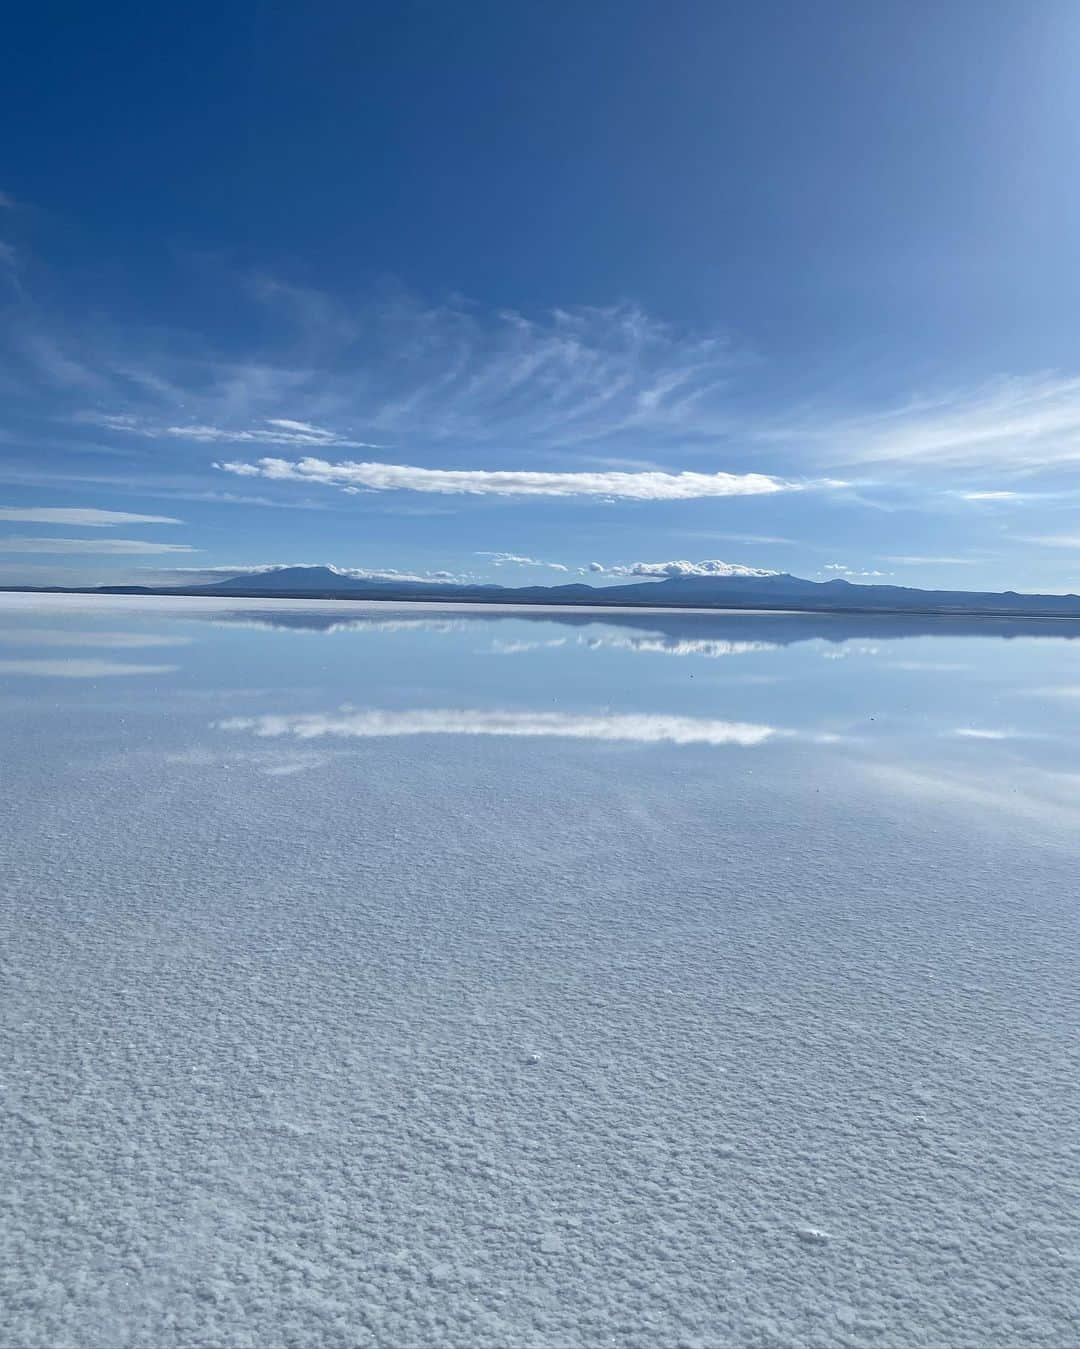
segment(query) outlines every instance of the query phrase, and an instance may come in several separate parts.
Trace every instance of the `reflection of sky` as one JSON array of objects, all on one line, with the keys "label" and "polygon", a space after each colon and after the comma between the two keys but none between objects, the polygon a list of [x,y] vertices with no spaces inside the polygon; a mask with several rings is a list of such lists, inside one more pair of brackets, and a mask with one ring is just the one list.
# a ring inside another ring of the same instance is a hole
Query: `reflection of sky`
[{"label": "reflection of sky", "polygon": [[[337,763],[352,742],[379,737],[479,736],[509,740],[568,739],[655,747],[772,744],[774,756],[798,757],[811,741],[880,791],[885,782],[908,799],[927,773],[953,773],[954,784],[1007,775],[1016,793],[1032,794],[1038,773],[1056,774],[1047,790],[1058,804],[1069,799],[1080,644],[1064,635],[1077,630],[1059,623],[843,616],[463,609],[338,603],[50,599],[0,602],[0,676],[21,707],[33,702],[34,680],[43,681],[62,725],[66,700],[74,711],[88,688],[105,718],[102,696],[111,676],[125,676],[118,704],[180,761],[194,751],[251,763],[261,741],[316,739],[338,746],[316,763]],[[923,796],[958,810],[975,796],[940,790]],[[235,732],[243,726],[255,748],[244,760]],[[151,659],[154,648],[169,649],[169,665]],[[820,749],[814,772],[827,772]],[[208,715],[219,697],[223,715]]]},{"label": "reflection of sky", "polygon": [[[507,1344],[505,1313],[544,1289],[544,1307],[605,1305],[599,1325],[619,1325],[637,1294],[687,1315],[701,1343],[782,1341],[893,1345],[898,1287],[935,1344],[1062,1343],[1076,1289],[1061,1247],[1075,1227],[1077,867],[1080,845],[1080,645],[1043,626],[996,635],[988,625],[863,624],[763,616],[426,614],[157,604],[7,605],[0,599],[0,796],[17,826],[3,831],[0,927],[4,934],[4,1085],[0,1106],[0,1304],[16,1308],[15,1343],[171,1344],[175,1287],[194,1288],[222,1317],[214,1343],[247,1343],[242,1295],[300,1342],[315,1322],[287,1319],[309,1285],[321,1343],[353,1343],[374,1303],[390,1308],[371,1343],[412,1343],[417,1288],[465,1325],[479,1288],[506,1293],[485,1342]],[[580,1327],[559,1323],[551,1342],[575,1342]],[[821,1280],[843,1280],[838,1312]],[[84,1293],[71,1269],[96,1271]]]}]

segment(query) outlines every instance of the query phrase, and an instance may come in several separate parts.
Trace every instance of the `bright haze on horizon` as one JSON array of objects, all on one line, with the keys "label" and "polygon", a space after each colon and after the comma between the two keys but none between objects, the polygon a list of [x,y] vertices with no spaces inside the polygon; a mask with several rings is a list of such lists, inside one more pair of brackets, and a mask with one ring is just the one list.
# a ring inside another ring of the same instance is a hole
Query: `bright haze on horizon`
[{"label": "bright haze on horizon", "polygon": [[12,126],[0,180],[0,325],[5,413],[0,478],[0,584],[182,583],[275,564],[324,563],[392,575],[527,584],[749,569],[966,590],[1080,591],[1080,349],[1076,340],[1080,9],[1067,3],[681,4],[627,2],[618,6],[329,4],[317,10],[195,7],[13,16],[4,93]]}]

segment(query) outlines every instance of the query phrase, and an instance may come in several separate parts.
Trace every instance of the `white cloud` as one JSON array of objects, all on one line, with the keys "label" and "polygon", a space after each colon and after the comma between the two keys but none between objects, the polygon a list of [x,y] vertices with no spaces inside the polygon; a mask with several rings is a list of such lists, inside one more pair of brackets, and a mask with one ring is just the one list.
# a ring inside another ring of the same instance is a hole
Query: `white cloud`
[{"label": "white cloud", "polygon": [[675,560],[656,562],[639,561],[626,564],[606,565],[595,562],[590,563],[587,570],[593,573],[624,577],[632,576],[645,577],[765,577],[778,575],[773,571],[712,559],[698,562]]},{"label": "white cloud", "polygon": [[490,558],[495,566],[512,565],[526,567],[537,567],[550,569],[560,572],[568,572],[569,568],[563,564],[536,559],[522,555],[503,552],[492,552],[480,551],[476,555]]},{"label": "white cloud", "polygon": [[867,578],[877,578],[886,577],[892,574],[877,570],[858,570],[839,563],[829,563],[824,566],[823,571],[843,574],[845,576],[853,576]]},{"label": "white cloud", "polygon": [[628,742],[756,746],[779,734],[774,726],[668,715],[573,714],[560,712],[494,711],[471,709],[435,709],[406,711],[344,710],[335,715],[272,715],[233,718],[216,723],[220,730],[251,732],[260,737],[293,737],[304,741],[324,737],[369,738],[437,734],[452,734],[509,737],[547,737]]},{"label": "white cloud", "polygon": [[0,539],[0,553],[76,554],[121,555],[193,553],[199,551],[186,544],[172,544],[125,539],[86,539],[10,537]]},{"label": "white cloud", "polygon": [[376,462],[331,462],[306,456],[297,462],[264,457],[256,463],[221,462],[214,467],[242,476],[328,485],[350,490],[390,491],[401,490],[432,493],[529,497],[593,497],[644,500],[670,500],[767,494],[801,490],[805,485],[758,473],[638,472],[548,472],[517,470],[445,470]]},{"label": "white cloud", "polygon": [[55,524],[82,527],[103,528],[126,524],[181,524],[180,520],[170,517],[88,508],[4,507],[0,507],[0,521]]}]

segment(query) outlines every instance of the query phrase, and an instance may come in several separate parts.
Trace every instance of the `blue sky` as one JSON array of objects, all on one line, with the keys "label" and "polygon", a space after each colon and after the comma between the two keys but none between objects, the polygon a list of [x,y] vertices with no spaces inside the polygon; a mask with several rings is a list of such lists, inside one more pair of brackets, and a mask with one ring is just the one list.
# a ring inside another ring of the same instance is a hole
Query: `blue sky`
[{"label": "blue sky", "polygon": [[932,586],[1080,591],[1080,274],[1077,270],[1080,10],[1072,3],[617,3],[124,7],[37,7],[14,17],[2,93],[8,134],[0,170],[0,583],[151,581],[255,564],[323,562],[367,570],[529,581],[617,577],[677,562],[746,566]]}]

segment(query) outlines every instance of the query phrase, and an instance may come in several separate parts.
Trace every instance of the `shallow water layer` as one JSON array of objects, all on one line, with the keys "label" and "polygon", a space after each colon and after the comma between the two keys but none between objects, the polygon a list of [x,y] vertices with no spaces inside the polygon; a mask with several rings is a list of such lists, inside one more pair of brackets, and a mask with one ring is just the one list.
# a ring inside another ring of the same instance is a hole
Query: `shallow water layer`
[{"label": "shallow water layer", "polygon": [[954,619],[597,611],[0,596],[0,723],[2,727],[0,1343],[27,1345],[1061,1345],[1073,1341],[1080,1308],[1080,1044],[1077,1037],[1080,827],[1080,624]]}]

